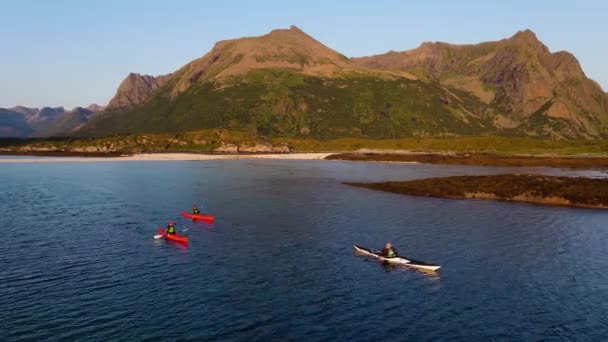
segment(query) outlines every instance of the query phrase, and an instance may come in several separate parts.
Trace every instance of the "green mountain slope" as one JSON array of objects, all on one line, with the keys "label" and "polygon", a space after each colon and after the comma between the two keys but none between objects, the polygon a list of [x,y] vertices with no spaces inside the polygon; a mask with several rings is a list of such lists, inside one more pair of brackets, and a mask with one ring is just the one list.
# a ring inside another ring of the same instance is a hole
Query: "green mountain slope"
[{"label": "green mountain slope", "polygon": [[498,114],[494,120],[494,126],[499,127],[515,128],[529,135],[542,135],[562,137],[594,137],[605,136],[608,132],[608,98],[599,85],[587,77],[576,59],[573,55],[565,51],[551,52],[536,36],[532,31],[527,30],[519,32],[509,39],[472,45],[456,45],[445,43],[425,43],[416,49],[400,52],[391,52],[381,55],[352,59],[355,63],[363,67],[414,72],[446,85],[472,93],[482,101],[495,108]]},{"label": "green mountain slope", "polygon": [[91,121],[82,131],[102,135],[141,132],[161,132],[184,131],[209,128],[243,129],[270,136],[311,136],[321,138],[356,136],[383,138],[399,136],[417,136],[445,134],[451,131],[472,134],[492,131],[489,121],[481,115],[486,109],[483,103],[466,93],[449,91],[435,84],[402,78],[388,79],[357,74],[333,78],[304,75],[291,69],[264,69],[250,72],[228,83],[221,84],[208,82],[192,87],[176,97],[171,97],[171,87],[165,88],[144,104],[131,111],[110,113]]}]

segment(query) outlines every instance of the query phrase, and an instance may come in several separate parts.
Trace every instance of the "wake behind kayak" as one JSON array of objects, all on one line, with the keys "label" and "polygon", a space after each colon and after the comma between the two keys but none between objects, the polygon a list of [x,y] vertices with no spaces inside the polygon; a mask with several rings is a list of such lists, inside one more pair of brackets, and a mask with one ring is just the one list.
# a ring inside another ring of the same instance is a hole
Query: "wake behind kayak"
[{"label": "wake behind kayak", "polygon": [[369,249],[361,246],[355,245],[354,248],[355,252],[359,254],[371,257],[380,261],[395,265],[399,265],[416,268],[424,270],[433,271],[439,270],[442,266],[407,258],[402,256],[392,257],[387,257],[383,256],[380,252]]}]

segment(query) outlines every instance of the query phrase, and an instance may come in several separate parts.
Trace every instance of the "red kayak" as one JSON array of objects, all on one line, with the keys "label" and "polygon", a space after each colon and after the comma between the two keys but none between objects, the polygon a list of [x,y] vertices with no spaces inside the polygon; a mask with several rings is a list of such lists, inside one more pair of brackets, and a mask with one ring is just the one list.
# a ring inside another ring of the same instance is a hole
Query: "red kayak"
[{"label": "red kayak", "polygon": [[163,228],[159,228],[157,232],[165,238],[165,239],[185,244],[188,244],[188,237],[181,235],[177,234],[166,234],[165,230]]},{"label": "red kayak", "polygon": [[193,220],[197,220],[204,221],[209,223],[213,223],[215,219],[215,216],[205,215],[201,215],[199,214],[197,215],[186,212],[182,212],[181,215],[186,218],[189,218]]}]

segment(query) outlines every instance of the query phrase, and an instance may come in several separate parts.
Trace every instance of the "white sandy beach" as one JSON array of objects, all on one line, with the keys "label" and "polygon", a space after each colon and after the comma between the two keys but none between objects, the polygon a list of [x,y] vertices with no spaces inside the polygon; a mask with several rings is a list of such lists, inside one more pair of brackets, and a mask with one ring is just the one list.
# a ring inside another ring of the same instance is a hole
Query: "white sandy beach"
[{"label": "white sandy beach", "polygon": [[301,153],[279,154],[254,154],[250,155],[234,154],[219,155],[205,154],[175,153],[154,153],[152,154],[139,154],[121,157],[48,157],[4,158],[0,158],[0,163],[51,163],[74,162],[106,162],[139,161],[194,161],[217,160],[254,159],[269,159],[292,160],[321,160],[333,153]]}]

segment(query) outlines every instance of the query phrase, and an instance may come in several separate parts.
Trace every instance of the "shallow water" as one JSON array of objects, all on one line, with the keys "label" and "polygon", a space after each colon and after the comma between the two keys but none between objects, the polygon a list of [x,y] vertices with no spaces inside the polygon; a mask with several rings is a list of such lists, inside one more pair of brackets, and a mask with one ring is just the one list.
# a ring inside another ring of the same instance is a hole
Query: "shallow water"
[{"label": "shallow water", "polygon": [[[453,200],[404,196],[345,186],[342,181],[378,181],[467,174],[493,174],[509,172],[602,176],[598,173],[539,168],[512,168],[320,161],[242,161],[19,164],[0,164],[0,205],[6,236],[0,243],[0,313],[0,340],[205,340],[295,340],[446,339],[603,340],[608,334],[608,259],[605,254],[608,241],[608,211],[568,208],[479,200]],[[443,265],[437,276],[401,268],[389,268],[353,255],[353,243],[379,249],[389,239],[403,255]],[[158,226],[175,219],[178,230],[191,237],[189,248],[152,238]],[[179,219],[179,212],[195,204],[218,217],[214,225]]]}]

